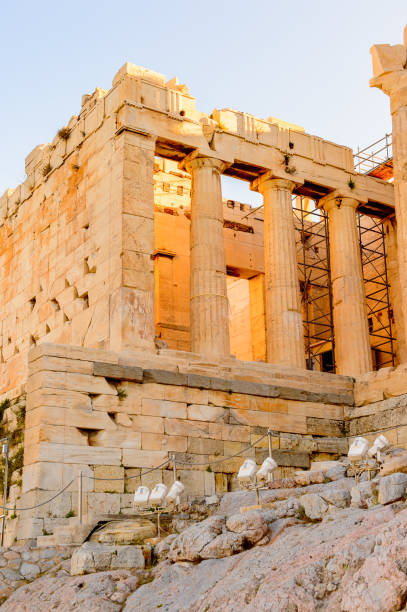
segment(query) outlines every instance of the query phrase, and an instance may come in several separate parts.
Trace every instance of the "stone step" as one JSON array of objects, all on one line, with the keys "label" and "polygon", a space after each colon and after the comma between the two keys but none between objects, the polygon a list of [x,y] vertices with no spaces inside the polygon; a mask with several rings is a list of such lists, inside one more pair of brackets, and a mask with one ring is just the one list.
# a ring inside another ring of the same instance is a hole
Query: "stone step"
[{"label": "stone step", "polygon": [[52,547],[58,545],[57,537],[54,535],[49,535],[45,536],[37,536],[37,546],[40,547]]},{"label": "stone step", "polygon": [[94,527],[96,523],[92,522],[90,523],[69,525],[65,526],[59,526],[55,527],[53,537],[57,538],[60,544],[62,540],[66,543],[78,544],[82,544],[86,539]]}]

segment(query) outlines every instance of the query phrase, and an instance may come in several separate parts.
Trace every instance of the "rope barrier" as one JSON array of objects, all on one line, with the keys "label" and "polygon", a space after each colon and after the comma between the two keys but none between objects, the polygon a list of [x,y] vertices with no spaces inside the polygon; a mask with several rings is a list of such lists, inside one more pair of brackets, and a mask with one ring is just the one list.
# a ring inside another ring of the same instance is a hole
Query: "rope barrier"
[{"label": "rope barrier", "polygon": [[19,508],[13,507],[11,508],[1,505],[0,506],[3,510],[16,511],[22,511],[35,509],[49,503],[55,499],[60,495],[68,488],[71,486],[75,479],[72,479],[64,488],[51,498],[48,500],[27,508]]},{"label": "rope barrier", "polygon": [[87,478],[93,480],[115,481],[128,480],[135,478],[140,478],[140,477],[159,469],[164,466],[171,462],[173,460],[169,457],[166,461],[159,465],[153,468],[148,469],[144,472],[130,476],[126,476],[123,478],[117,478],[97,477],[91,476],[84,474],[82,476],[83,478]]},{"label": "rope barrier", "polygon": [[[216,465],[224,462],[241,455],[255,446],[270,434],[274,437],[285,437],[289,439],[298,439],[299,435],[283,432],[270,431],[265,434],[249,445],[232,455],[211,461],[192,463],[176,459],[177,465],[187,465],[191,467],[209,465]],[[160,469],[175,460],[171,457],[166,460],[157,466],[144,471],[138,474],[121,478],[110,478],[96,477],[84,474],[80,477],[96,481],[123,481],[141,477],[147,474]],[[24,508],[10,507],[0,505],[3,510],[23,512],[22,511],[32,510],[45,505],[51,502],[59,496],[71,486],[75,479],[73,479],[51,498],[36,505]],[[376,433],[396,429],[402,426],[401,424],[396,426],[390,426],[376,430],[371,433]],[[358,437],[354,435],[346,435],[342,437],[346,439]]]},{"label": "rope barrier", "polygon": [[406,427],[406,424],[400,424],[398,425],[385,427],[387,428],[376,429],[370,432],[360,433],[358,434],[348,435],[342,436],[347,439],[354,438],[362,436],[370,435],[374,435],[381,432],[397,429],[401,427]]},{"label": "rope barrier", "polygon": [[262,440],[268,436],[268,434],[264,434],[264,435],[254,442],[248,446],[234,454],[230,456],[224,457],[220,459],[212,461],[201,462],[195,463],[184,462],[177,459],[177,464],[183,465],[196,466],[211,465],[218,464],[223,462],[241,455],[243,453],[252,448]]},{"label": "rope barrier", "polygon": [[[81,478],[87,478],[93,480],[116,481],[129,480],[135,478],[139,478],[142,476],[162,468],[172,462],[173,458],[168,458],[166,461],[155,467],[135,475],[122,478],[108,478],[96,477],[82,474]],[[198,466],[214,464],[218,464],[240,455],[256,445],[269,434],[265,434],[248,446],[233,455],[209,462],[202,463],[200,462],[191,464],[186,462],[177,461],[177,464],[183,465]],[[32,510],[50,503],[70,487],[73,483],[75,479],[72,479],[67,485],[52,497],[49,499],[36,505],[24,508],[10,507],[0,505],[3,510],[23,512],[22,511]]]},{"label": "rope barrier", "polygon": [[[364,436],[369,435],[375,435],[375,434],[391,430],[396,430],[402,427],[407,427],[407,424],[401,424],[390,426],[384,428],[380,428],[365,432],[356,434],[345,434],[341,436],[322,436],[323,437],[331,438],[344,439],[352,439],[356,437]],[[302,434],[296,434],[292,433],[284,432],[271,431],[272,437],[286,438],[292,440],[297,440],[302,438]],[[322,437],[318,436],[319,440]]]}]

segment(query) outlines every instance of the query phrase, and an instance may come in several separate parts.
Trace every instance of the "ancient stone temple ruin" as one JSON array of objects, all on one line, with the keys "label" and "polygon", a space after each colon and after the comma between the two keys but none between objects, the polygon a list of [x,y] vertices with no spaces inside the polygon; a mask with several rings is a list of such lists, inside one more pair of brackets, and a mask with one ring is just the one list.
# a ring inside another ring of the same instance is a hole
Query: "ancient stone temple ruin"
[{"label": "ancient stone temple ruin", "polygon": [[[81,111],[58,131],[52,143],[37,146],[26,158],[26,181],[0,198],[0,393],[3,436],[10,435],[9,507],[32,507],[67,489],[50,504],[7,516],[7,541],[48,538],[74,523],[78,510],[79,472],[83,477],[82,510],[85,516],[132,514],[132,492],[140,483],[171,482],[174,459],[188,498],[234,490],[238,468],[247,455],[261,461],[267,452],[267,439],[247,452],[242,450],[271,429],[273,452],[281,476],[309,466],[312,459],[332,459],[346,453],[352,437],[361,434],[372,439],[382,430],[391,441],[407,448],[407,348],[407,78],[405,45],[373,47],[374,85],[391,97],[394,154],[380,162],[360,151],[355,162],[352,150],[307,133],[302,127],[274,118],[262,119],[230,109],[215,109],[210,115],[200,112],[186,85],[127,62],[114,77],[111,89],[83,96]],[[264,198],[260,208],[222,198],[222,174],[246,182]]]}]

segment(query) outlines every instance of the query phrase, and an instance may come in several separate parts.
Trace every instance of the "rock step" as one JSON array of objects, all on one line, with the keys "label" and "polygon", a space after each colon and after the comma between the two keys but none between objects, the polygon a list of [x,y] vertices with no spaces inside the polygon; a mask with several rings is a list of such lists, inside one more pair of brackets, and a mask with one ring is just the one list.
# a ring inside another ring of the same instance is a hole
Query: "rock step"
[{"label": "rock step", "polygon": [[42,547],[47,546],[53,546],[58,545],[62,546],[67,545],[82,544],[86,539],[96,524],[97,521],[86,522],[82,524],[79,523],[79,519],[75,517],[70,525],[56,526],[52,535],[42,536],[37,536],[37,544]]},{"label": "rock step", "polygon": [[70,538],[72,544],[81,544],[84,542],[95,525],[93,521],[92,523],[86,523],[81,525],[65,526],[59,526],[55,528],[54,532],[54,536],[60,539]]},{"label": "rock step", "polygon": [[62,536],[49,535],[45,536],[37,536],[37,547],[51,547],[59,545],[67,545],[71,544],[71,537],[67,538]]}]

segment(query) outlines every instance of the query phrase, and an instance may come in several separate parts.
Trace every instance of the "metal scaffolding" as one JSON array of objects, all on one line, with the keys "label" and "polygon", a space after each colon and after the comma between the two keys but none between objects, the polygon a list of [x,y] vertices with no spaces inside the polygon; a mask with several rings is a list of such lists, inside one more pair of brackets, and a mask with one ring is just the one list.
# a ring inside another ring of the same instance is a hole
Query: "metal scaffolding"
[{"label": "metal scaffolding", "polygon": [[359,173],[377,177],[386,180],[390,180],[393,176],[393,163],[392,140],[392,134],[386,134],[383,138],[362,149],[358,149],[354,156],[354,161],[355,171]]},{"label": "metal scaffolding", "polygon": [[385,233],[383,223],[381,219],[364,215],[358,213],[358,225],[363,278],[365,288],[370,341],[374,356],[373,368],[377,369],[387,366],[395,365],[395,339],[393,335],[393,314],[390,301],[386,256]]},{"label": "metal scaffolding", "polygon": [[297,256],[302,302],[305,346],[308,369],[316,369],[329,372],[335,372],[334,339],[329,250],[329,235],[327,214],[323,210],[315,209],[313,201],[300,196],[293,196],[293,203],[294,222],[296,233]]}]

